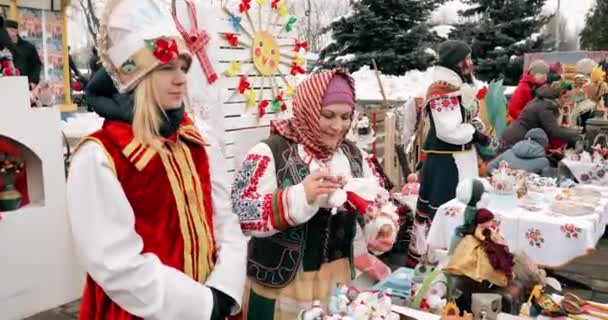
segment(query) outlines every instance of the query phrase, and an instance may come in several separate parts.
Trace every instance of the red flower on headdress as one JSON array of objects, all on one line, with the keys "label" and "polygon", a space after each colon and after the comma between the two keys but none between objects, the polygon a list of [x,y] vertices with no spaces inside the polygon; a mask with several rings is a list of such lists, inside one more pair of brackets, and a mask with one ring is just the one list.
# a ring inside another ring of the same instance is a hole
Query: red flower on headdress
[{"label": "red flower on headdress", "polygon": [[173,59],[178,57],[178,48],[175,39],[160,38],[155,41],[155,48],[153,53],[156,58],[163,64],[169,63]]},{"label": "red flower on headdress", "polygon": [[272,9],[278,9],[278,4],[282,1],[280,0],[272,0],[272,1],[271,5]]}]

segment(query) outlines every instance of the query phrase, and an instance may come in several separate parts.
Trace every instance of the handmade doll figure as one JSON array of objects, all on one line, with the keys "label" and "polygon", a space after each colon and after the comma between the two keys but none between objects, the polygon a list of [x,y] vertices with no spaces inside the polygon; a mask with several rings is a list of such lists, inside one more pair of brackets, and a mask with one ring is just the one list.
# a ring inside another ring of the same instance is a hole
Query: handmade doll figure
[{"label": "handmade doll figure", "polygon": [[494,291],[493,287],[506,288],[512,278],[514,262],[514,257],[510,252],[504,240],[493,227],[493,220],[494,216],[488,209],[478,209],[475,215],[475,221],[466,232],[464,237],[458,243],[444,271],[455,278],[454,285],[463,293],[458,300],[459,306],[465,310],[471,310],[472,293],[488,293]]},{"label": "handmade doll figure", "polygon": [[187,78],[191,57],[165,8],[154,0],[113,0],[107,2],[101,20],[98,47],[104,67],[94,74],[87,87],[87,102],[105,120],[102,128],[83,139],[72,157],[67,185],[67,208],[76,251],[87,274],[80,310],[80,319],[95,320],[118,319],[144,319],[219,320],[238,313],[245,285],[246,239],[240,231],[238,219],[229,207],[229,194],[222,154],[217,144],[199,131],[185,111]]},{"label": "handmade doll figure", "polygon": [[496,231],[493,227],[493,221],[494,215],[488,209],[479,209],[476,213],[474,223],[463,238],[456,247],[445,270],[448,274],[466,276],[480,283],[486,281],[500,287],[505,287],[508,283],[509,278],[512,276],[513,256],[510,252],[503,238]]},{"label": "handmade doll figure", "polygon": [[407,179],[407,183],[403,186],[402,190],[402,194],[405,196],[417,196],[419,191],[420,186],[417,175],[414,173],[408,175]]},{"label": "handmade doll figure", "polygon": [[363,240],[363,250],[372,249],[380,253],[391,250],[394,239],[390,233],[378,232],[376,238],[370,240],[364,232],[366,225],[359,217],[365,215],[351,206],[338,208],[329,204],[328,198],[351,179],[362,178],[378,189],[382,189],[383,183],[369,156],[354,144],[344,139],[351,127],[355,101],[353,79],[341,70],[333,70],[312,75],[296,87],[294,99],[294,118],[271,122],[271,136],[251,149],[236,176],[232,190],[233,211],[239,216],[242,230],[250,236],[247,271],[248,278],[243,317],[250,320],[295,319],[299,311],[318,300],[323,307],[327,306],[335,283],[350,284],[355,270],[353,263],[356,238]]}]

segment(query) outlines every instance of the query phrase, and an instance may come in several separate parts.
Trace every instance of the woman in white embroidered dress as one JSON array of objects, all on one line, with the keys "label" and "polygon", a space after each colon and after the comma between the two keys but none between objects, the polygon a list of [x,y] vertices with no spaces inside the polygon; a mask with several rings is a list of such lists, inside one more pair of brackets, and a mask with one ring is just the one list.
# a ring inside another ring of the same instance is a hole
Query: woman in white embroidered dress
[{"label": "woman in white embroidered dress", "polygon": [[[344,138],[351,126],[354,109],[354,89],[351,77],[338,70],[314,74],[297,87],[294,100],[294,117],[288,120],[272,122],[272,136],[265,141],[253,147],[247,155],[233,185],[232,202],[234,211],[239,215],[242,230],[252,237],[249,244],[247,273],[248,283],[244,300],[244,319],[295,319],[299,311],[309,307],[316,301],[326,304],[332,289],[339,283],[350,283],[353,274],[355,257],[366,252],[366,246],[354,211],[343,209],[332,215],[327,199],[349,178],[369,178],[369,182],[380,187],[381,181],[366,153]],[[392,246],[395,237],[383,233],[367,246],[375,252],[387,252]],[[363,252],[354,252],[354,241],[362,241]]]}]

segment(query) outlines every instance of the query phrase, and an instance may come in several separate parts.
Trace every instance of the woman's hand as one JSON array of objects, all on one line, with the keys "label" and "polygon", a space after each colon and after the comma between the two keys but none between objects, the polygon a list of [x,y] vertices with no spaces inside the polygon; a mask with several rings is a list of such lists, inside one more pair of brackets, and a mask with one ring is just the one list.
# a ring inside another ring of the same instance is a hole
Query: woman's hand
[{"label": "woman's hand", "polygon": [[394,230],[389,225],[385,225],[381,227],[375,240],[373,240],[368,243],[368,248],[374,252],[383,252],[381,253],[387,252],[391,250],[394,244],[395,240],[395,235],[393,234]]},{"label": "woman's hand", "polygon": [[306,177],[302,183],[304,187],[306,198],[309,204],[313,203],[319,195],[330,195],[342,186],[338,178],[323,170],[319,169]]}]

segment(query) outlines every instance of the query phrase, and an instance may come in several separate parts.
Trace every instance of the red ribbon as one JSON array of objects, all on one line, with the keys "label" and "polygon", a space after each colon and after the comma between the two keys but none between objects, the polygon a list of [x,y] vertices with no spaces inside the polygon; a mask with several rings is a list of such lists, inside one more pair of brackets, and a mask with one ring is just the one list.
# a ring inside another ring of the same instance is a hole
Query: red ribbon
[{"label": "red ribbon", "polygon": [[235,35],[231,33],[226,33],[225,36],[227,40],[230,44],[230,45],[234,47],[238,46],[238,37]]},{"label": "red ribbon", "polygon": [[199,30],[195,4],[190,0],[185,0],[188,10],[189,16],[191,23],[191,28],[190,32],[187,32],[177,17],[176,2],[173,0],[172,9],[172,14],[177,28],[184,39],[185,42],[190,51],[196,55],[200,63],[207,78],[208,83],[211,84],[215,82],[218,78],[218,76],[214,69],[206,50],[210,40],[209,34],[204,30]]},{"label": "red ribbon", "polygon": [[482,100],[486,97],[488,92],[488,88],[487,87],[483,87],[483,88],[479,90],[476,96],[476,97],[478,100]]},{"label": "red ribbon", "polygon": [[263,118],[266,113],[266,108],[268,107],[269,103],[269,101],[268,100],[264,100],[260,102],[258,106],[258,118]]},{"label": "red ribbon", "polygon": [[250,5],[251,0],[242,0],[240,4],[239,5],[239,11],[242,13],[246,11],[249,11],[251,7],[251,3]]},{"label": "red ribbon", "polygon": [[308,50],[308,45],[307,41],[301,41],[297,39],[295,39],[295,45],[294,52],[298,52],[302,49]]},{"label": "red ribbon", "polygon": [[290,70],[291,75],[295,76],[298,74],[304,74],[305,72],[305,71],[301,66],[297,65],[298,64],[294,62],[291,66],[291,72]]},{"label": "red ribbon", "polygon": [[251,85],[246,76],[242,76],[240,79],[239,83],[238,90],[240,94],[244,94],[245,91],[250,88]]},{"label": "red ribbon", "polygon": [[272,9],[278,9],[278,4],[282,1],[280,0],[272,0],[272,1],[271,5]]},{"label": "red ribbon", "polygon": [[280,94],[276,96],[276,100],[280,102],[281,102],[281,111],[285,111],[287,110],[287,106],[285,102],[284,103],[283,93],[281,92]]}]

